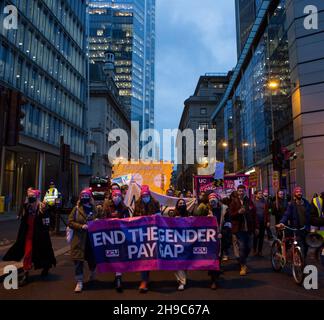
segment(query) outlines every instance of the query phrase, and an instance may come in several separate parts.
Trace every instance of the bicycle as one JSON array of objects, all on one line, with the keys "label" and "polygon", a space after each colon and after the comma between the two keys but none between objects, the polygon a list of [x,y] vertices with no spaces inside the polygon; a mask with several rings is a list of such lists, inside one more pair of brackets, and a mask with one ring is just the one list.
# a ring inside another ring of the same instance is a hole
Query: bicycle
[{"label": "bicycle", "polygon": [[318,263],[323,267],[324,267],[324,230],[315,230],[317,229],[313,230],[307,235],[306,240],[307,245],[315,250],[315,256]]},{"label": "bicycle", "polygon": [[[305,260],[301,248],[298,244],[297,237],[296,233],[305,229],[305,227],[300,229],[296,229],[285,226],[282,231],[282,240],[278,239],[275,239],[271,247],[271,261],[272,267],[275,272],[280,272],[286,265],[290,265],[292,269],[293,278],[298,285],[302,284],[304,280],[304,274]],[[289,230],[293,232],[293,236],[286,236],[285,230]]]}]

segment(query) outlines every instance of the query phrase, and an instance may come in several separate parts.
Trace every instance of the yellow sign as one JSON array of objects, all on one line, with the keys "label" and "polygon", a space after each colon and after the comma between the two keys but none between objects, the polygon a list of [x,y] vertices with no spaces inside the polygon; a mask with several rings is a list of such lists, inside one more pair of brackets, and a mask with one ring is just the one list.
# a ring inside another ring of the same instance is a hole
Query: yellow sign
[{"label": "yellow sign", "polygon": [[0,214],[4,213],[4,211],[5,207],[4,209],[5,203],[5,197],[1,196],[0,197]]},{"label": "yellow sign", "polygon": [[170,162],[165,162],[161,161],[160,163],[153,162],[148,163],[138,162],[140,163],[126,162],[124,161],[120,163],[115,163],[113,166],[113,172],[112,179],[117,178],[125,175],[132,174],[134,180],[140,185],[149,185],[150,189],[156,193],[165,194],[170,186],[170,182],[173,169],[173,164]]}]

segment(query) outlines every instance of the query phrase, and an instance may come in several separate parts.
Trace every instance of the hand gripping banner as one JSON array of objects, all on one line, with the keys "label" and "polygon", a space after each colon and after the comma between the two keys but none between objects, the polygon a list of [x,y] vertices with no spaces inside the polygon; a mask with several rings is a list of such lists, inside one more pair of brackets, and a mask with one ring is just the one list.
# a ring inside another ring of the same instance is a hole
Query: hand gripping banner
[{"label": "hand gripping banner", "polygon": [[118,219],[97,220],[89,223],[89,235],[96,259],[98,272],[102,273],[107,272],[131,272],[157,270],[219,270],[219,245],[217,220],[213,217],[203,217],[171,218],[158,215],[153,216]]}]

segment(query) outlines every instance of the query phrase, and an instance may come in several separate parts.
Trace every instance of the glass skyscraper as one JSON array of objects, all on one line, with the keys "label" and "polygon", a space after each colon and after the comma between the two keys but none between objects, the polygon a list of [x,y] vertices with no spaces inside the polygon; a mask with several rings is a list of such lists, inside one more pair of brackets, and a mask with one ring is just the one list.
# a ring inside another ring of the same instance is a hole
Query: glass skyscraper
[{"label": "glass skyscraper", "polygon": [[104,52],[109,49],[115,53],[115,80],[121,97],[123,97],[124,103],[132,121],[138,121],[140,130],[146,129],[154,127],[154,81],[155,76],[154,72],[155,62],[155,0],[124,0],[108,1],[92,0],[89,4],[89,21],[90,25],[89,48],[89,53],[90,63],[99,63],[104,61]]},{"label": "glass skyscraper", "polygon": [[[13,207],[20,204],[26,188],[32,185],[42,190],[46,187],[50,179],[54,179],[59,187],[60,162],[60,137],[64,135],[64,143],[70,145],[71,172],[75,180],[69,185],[77,187],[78,164],[83,163],[85,156],[85,115],[87,91],[86,22],[86,0],[14,0],[0,2],[0,12],[4,13],[4,6],[11,5],[16,6],[18,13],[18,29],[6,29],[1,22],[0,27],[0,82],[1,90],[14,93],[21,93],[29,102],[23,106],[25,115],[23,122],[24,131],[20,132],[17,146],[6,147],[2,176],[2,194],[10,196],[8,203]],[[68,193],[63,196],[68,197]]]}]

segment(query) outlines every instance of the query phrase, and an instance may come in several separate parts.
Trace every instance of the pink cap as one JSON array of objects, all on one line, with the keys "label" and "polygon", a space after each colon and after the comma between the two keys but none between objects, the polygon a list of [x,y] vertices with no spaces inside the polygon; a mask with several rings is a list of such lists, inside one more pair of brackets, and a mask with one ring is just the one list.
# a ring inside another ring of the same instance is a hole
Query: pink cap
[{"label": "pink cap", "polygon": [[116,189],[112,191],[112,195],[113,197],[118,196],[122,196],[122,192],[118,189]]},{"label": "pink cap", "polygon": [[215,193],[210,193],[208,197],[209,200],[214,199],[219,199],[219,196]]},{"label": "pink cap", "polygon": [[88,195],[87,196],[91,197],[92,196],[92,192],[89,188],[85,188],[87,189],[82,190],[80,194],[80,197],[84,196]]},{"label": "pink cap", "polygon": [[148,185],[143,185],[141,188],[141,196],[148,195],[150,195],[150,190]]}]

